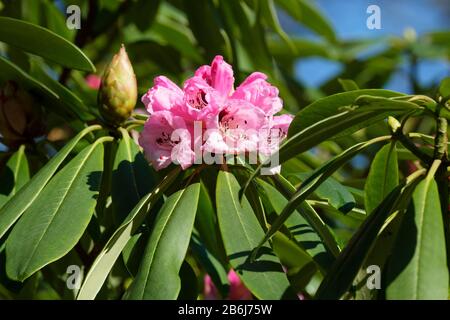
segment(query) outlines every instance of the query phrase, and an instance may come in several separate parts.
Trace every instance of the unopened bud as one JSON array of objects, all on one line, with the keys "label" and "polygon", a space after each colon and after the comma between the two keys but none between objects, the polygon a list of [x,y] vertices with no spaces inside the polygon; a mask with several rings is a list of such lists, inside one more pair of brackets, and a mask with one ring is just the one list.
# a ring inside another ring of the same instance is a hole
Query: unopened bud
[{"label": "unopened bud", "polygon": [[388,123],[390,130],[392,134],[395,134],[401,126],[400,122],[395,118],[391,116],[389,116],[388,119]]},{"label": "unopened bud", "polygon": [[111,62],[106,69],[102,79],[101,86],[99,92],[98,99],[100,112],[104,119],[111,124],[116,125],[120,124],[130,117],[136,103],[137,97],[137,87],[136,78],[130,61],[123,45],[118,52],[113,58]]},{"label": "unopened bud", "polygon": [[0,132],[6,144],[12,147],[14,147],[26,140],[32,139],[44,133],[45,129],[43,122],[42,111],[41,107],[34,102],[32,96],[22,89],[14,82],[8,80],[0,91]]}]

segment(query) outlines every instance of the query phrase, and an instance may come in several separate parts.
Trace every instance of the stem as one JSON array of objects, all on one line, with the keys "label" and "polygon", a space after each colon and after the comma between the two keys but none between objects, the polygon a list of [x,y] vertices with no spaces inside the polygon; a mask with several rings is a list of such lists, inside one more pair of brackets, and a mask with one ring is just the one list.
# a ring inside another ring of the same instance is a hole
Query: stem
[{"label": "stem", "polygon": [[440,200],[441,209],[444,226],[446,244],[447,258],[447,263],[450,267],[450,224],[449,201],[448,197],[449,193],[449,181],[447,175],[447,168],[446,168],[448,152],[447,119],[441,116],[440,115],[440,111],[443,106],[442,102],[436,107],[437,121],[437,127],[435,141],[434,157],[439,163],[435,177],[437,183]]},{"label": "stem", "polygon": [[128,121],[127,121],[122,125],[126,127],[133,125],[144,125],[145,123],[145,121],[143,120],[130,120]]},{"label": "stem", "polygon": [[437,120],[437,131],[435,139],[435,143],[434,158],[437,159],[442,159],[446,156],[447,150],[447,139],[448,141],[447,132],[447,125],[448,127],[447,119],[443,117],[438,117]]},{"label": "stem", "polygon": [[431,163],[433,159],[428,155],[423,152],[410,140],[399,130],[395,133],[394,137],[401,142],[403,146],[413,153],[414,155],[422,161],[427,164]]},{"label": "stem", "polygon": [[109,136],[105,136],[103,137],[102,137],[96,140],[95,143],[99,143],[110,142],[114,141],[114,137]]}]

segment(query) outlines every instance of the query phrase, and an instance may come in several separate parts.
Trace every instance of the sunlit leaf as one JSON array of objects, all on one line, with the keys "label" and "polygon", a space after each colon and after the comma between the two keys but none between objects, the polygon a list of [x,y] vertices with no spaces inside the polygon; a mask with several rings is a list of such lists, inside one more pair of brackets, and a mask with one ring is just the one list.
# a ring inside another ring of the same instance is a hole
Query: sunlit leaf
[{"label": "sunlit leaf", "polygon": [[41,56],[49,60],[70,68],[93,72],[95,72],[95,67],[86,55],[78,48],[69,41],[47,29],[31,23],[7,17],[0,17],[0,41],[2,41],[20,48],[31,53]]},{"label": "sunlit leaf", "polygon": [[181,282],[178,274],[184,259],[189,243],[197,209],[200,184],[194,184],[173,194],[167,199],[157,216],[145,250],[138,272],[131,286],[126,294],[126,299],[176,299],[181,289]]}]

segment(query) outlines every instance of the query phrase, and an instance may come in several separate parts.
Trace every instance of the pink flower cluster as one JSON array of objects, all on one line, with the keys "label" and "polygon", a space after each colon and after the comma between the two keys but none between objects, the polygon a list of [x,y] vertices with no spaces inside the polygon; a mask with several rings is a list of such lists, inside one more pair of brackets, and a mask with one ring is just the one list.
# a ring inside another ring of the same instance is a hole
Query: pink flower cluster
[{"label": "pink flower cluster", "polygon": [[141,99],[150,115],[139,138],[139,143],[144,149],[146,156],[157,170],[167,167],[172,162],[180,164],[184,170],[196,162],[206,152],[214,154],[239,154],[249,152],[259,152],[265,155],[271,155],[285,136],[293,116],[287,115],[274,116],[282,109],[282,101],[278,96],[278,89],[267,82],[267,76],[259,72],[252,73],[241,85],[234,89],[234,79],[232,67],[224,61],[222,56],[216,56],[211,65],[204,65],[197,69],[194,76],[185,81],[182,90],[164,75],[154,78],[154,85]]},{"label": "pink flower cluster", "polygon": [[[252,300],[252,294],[245,286],[242,282],[239,277],[233,269],[231,269],[228,274],[228,279],[230,286],[228,295],[225,299],[232,300]],[[204,278],[204,292],[205,300],[218,300],[222,298],[218,290],[214,284],[210,276],[207,274]]]}]

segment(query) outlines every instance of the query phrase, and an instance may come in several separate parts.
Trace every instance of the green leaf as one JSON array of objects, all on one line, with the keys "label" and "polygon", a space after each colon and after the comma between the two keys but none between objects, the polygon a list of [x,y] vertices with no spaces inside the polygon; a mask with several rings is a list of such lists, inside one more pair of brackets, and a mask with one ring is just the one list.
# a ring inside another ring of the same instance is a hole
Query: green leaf
[{"label": "green leaf", "polygon": [[[285,224],[288,230],[297,243],[308,253],[321,268],[322,270],[326,270],[334,260],[334,256],[326,248],[320,236],[310,224],[307,219],[303,218],[299,211],[297,214],[293,214],[286,220]],[[266,182],[257,179],[258,184],[262,186],[268,202],[270,203],[277,215],[279,215],[287,204],[288,200],[275,188]],[[301,210],[304,208],[298,208]]]},{"label": "green leaf", "polygon": [[134,3],[130,13],[131,18],[137,27],[142,31],[149,29],[151,27],[155,17],[157,14],[160,5],[162,1],[160,0],[155,0],[149,1],[143,0],[139,0]]},{"label": "green leaf", "polygon": [[367,108],[371,108],[380,110],[386,109],[394,111],[397,110],[413,110],[417,108],[421,105],[420,100],[415,103],[411,101],[414,101],[407,96],[403,97],[388,98],[383,96],[364,95],[365,94],[360,96],[354,101],[354,105],[361,107],[363,106]]},{"label": "green leaf", "polygon": [[27,158],[25,152],[25,145],[21,145],[19,149],[11,156],[7,162],[0,175],[0,181],[2,182],[0,185],[0,208],[26,184],[29,180],[30,176]]},{"label": "green leaf", "polygon": [[[292,122],[289,129],[289,138],[283,143],[278,152],[273,155],[270,160],[260,165],[255,171],[255,175],[258,174],[262,167],[278,159],[282,163],[320,143],[335,136],[342,136],[350,134],[365,126],[371,125],[374,122],[379,121],[391,114],[401,114],[421,109],[418,105],[411,103],[402,103],[384,104],[377,105],[376,107],[370,106],[356,106],[352,107],[344,105],[350,100],[348,95],[357,95],[358,90],[339,94],[318,100],[319,104],[314,103],[309,106],[298,113]],[[337,112],[341,109],[346,110],[337,114],[328,116],[329,113]],[[327,100],[333,96],[336,100],[329,101]],[[322,100],[326,101],[330,104],[322,104]],[[339,95],[347,95],[345,96],[337,97]],[[310,106],[314,106],[312,111]]]},{"label": "green leaf", "polygon": [[[319,198],[327,200],[330,205],[342,212],[346,213],[350,211],[356,206],[355,199],[350,191],[344,186],[332,177],[328,177],[314,192]],[[293,176],[298,177],[301,181],[305,181],[310,177],[311,173],[295,173],[288,176]]]},{"label": "green leaf", "polygon": [[304,57],[317,56],[327,58],[335,58],[336,54],[335,49],[329,45],[325,43],[313,40],[295,37],[291,37],[290,41],[294,46],[297,53],[296,55],[292,55],[292,48],[283,41],[275,38],[271,38],[267,39],[267,43],[270,53],[277,58],[278,61],[282,61],[284,63],[293,63],[296,59],[300,57]]},{"label": "green leaf", "polygon": [[0,17],[0,40],[29,52],[40,56],[69,68],[92,72],[95,72],[95,67],[86,55],[78,48],[73,44],[62,37],[45,28],[23,21],[6,17]]},{"label": "green leaf", "polygon": [[220,252],[218,236],[217,231],[217,220],[214,206],[213,204],[207,188],[202,180],[200,190],[200,198],[197,210],[195,225],[200,237],[204,243],[208,250],[215,254],[217,257],[221,257]]},{"label": "green leaf", "polygon": [[58,96],[58,101],[61,105],[72,113],[78,115],[79,118],[84,121],[89,121],[95,119],[95,116],[90,112],[88,108],[82,100],[70,90],[52,78],[46,73],[42,69],[37,61],[32,60],[30,73],[35,79],[48,88],[54,93]]},{"label": "green leaf", "polygon": [[[308,202],[304,201],[299,206],[297,209],[301,216],[305,218],[311,226],[319,235],[328,251],[335,257],[339,254],[341,250],[330,228],[328,227],[320,216]],[[285,198],[290,199],[294,195],[297,190],[287,179],[280,175],[275,175],[274,180],[276,183],[278,190],[280,190]],[[285,206],[280,210],[280,215],[283,210]]]},{"label": "green leaf", "polygon": [[270,247],[264,246],[258,261],[254,262],[250,262],[248,258],[254,247],[257,246],[259,240],[263,237],[264,233],[247,199],[243,197],[242,206],[239,201],[238,194],[240,186],[235,177],[231,173],[220,171],[218,177],[216,191],[218,220],[226,252],[232,266],[246,286],[258,299],[281,299],[288,289],[289,285],[287,278],[282,269],[278,258],[274,256]]},{"label": "green leaf", "polygon": [[8,276],[12,279],[22,281],[46,265],[60,258],[73,248],[81,237],[89,222],[95,207],[97,194],[103,167],[103,144],[99,141],[86,148],[73,159],[60,171],[50,181],[14,227],[6,243],[6,268]]},{"label": "green leaf", "polygon": [[359,90],[359,88],[355,81],[354,81],[350,79],[340,79],[339,77],[338,81],[341,85],[344,90],[344,91],[348,91]]},{"label": "green leaf", "polygon": [[267,47],[266,41],[265,32],[260,20],[260,16],[254,11],[249,8],[245,2],[237,0],[231,0],[229,1],[223,1],[219,2],[219,9],[223,18],[224,24],[229,35],[233,42],[235,48],[236,62],[237,68],[242,71],[251,72],[255,69],[266,72],[271,76],[273,70],[271,57]]},{"label": "green leaf", "polygon": [[40,169],[26,185],[18,191],[16,195],[3,206],[0,210],[0,239],[6,232],[15,222],[30,206],[36,199],[61,164],[81,139],[87,134],[94,130],[98,130],[102,127],[96,124],[85,129],[76,136],[61,149],[44,167]]},{"label": "green leaf", "polygon": [[[29,75],[16,65],[10,61],[0,56],[0,82],[3,81],[12,80],[20,84],[25,89],[41,98],[44,106],[57,114],[62,116],[65,118],[69,118],[75,114],[73,107],[62,101],[61,96],[60,96],[46,85]],[[77,122],[74,128],[81,131],[84,127],[82,122]]]},{"label": "green leaf", "polygon": [[285,267],[289,269],[294,268],[302,268],[309,264],[309,263],[313,262],[312,257],[301,247],[296,243],[290,239],[284,234],[280,232],[277,232],[272,239],[273,250],[276,254],[280,261]]},{"label": "green leaf", "polygon": [[372,212],[382,201],[398,184],[399,178],[397,158],[397,153],[395,147],[395,142],[382,147],[378,153],[376,154],[372,163],[370,169],[365,185],[365,194],[367,195],[364,199],[365,208],[368,213]]},{"label": "green leaf", "polygon": [[62,11],[58,9],[57,5],[50,1],[43,1],[45,15],[48,28],[52,31],[56,33],[66,39],[70,41],[73,39],[76,30],[72,30],[67,27],[66,22],[66,18]]},{"label": "green leaf", "polygon": [[386,299],[422,300],[437,299],[447,300],[449,292],[449,274],[447,266],[445,235],[437,185],[432,174],[419,183],[413,193],[412,198],[402,222],[388,267],[388,283],[386,291]]},{"label": "green leaf", "polygon": [[198,285],[199,281],[198,282],[197,276],[193,268],[188,261],[184,260],[179,273],[179,277],[181,282],[181,286],[178,297],[178,300],[193,300],[193,301],[197,300],[199,291]]},{"label": "green leaf", "polygon": [[121,225],[110,238],[95,260],[88,272],[77,296],[77,300],[87,300],[94,299],[102,287],[109,273],[113,267],[117,259],[122,251],[141,225],[150,209],[157,201],[178,176],[180,171],[178,166],[162,180],[155,189],[140,200]]},{"label": "green leaf", "polygon": [[450,77],[446,77],[448,78],[443,79],[440,85],[439,90],[439,94],[446,99],[450,98]]},{"label": "green leaf", "polygon": [[[402,94],[393,91],[378,89],[365,89],[361,90],[357,90],[331,95],[315,101],[300,111],[296,116],[290,125],[288,137],[292,137],[305,129],[314,125],[327,118],[341,114],[348,107],[352,106],[357,98],[363,95],[377,96],[382,97],[393,97],[402,96]],[[352,117],[350,113],[341,117],[337,117],[336,122],[344,122],[344,126],[338,126],[339,123],[335,123],[338,128],[333,134],[334,135],[338,133],[343,134],[349,134],[369,124],[372,124],[376,120],[372,118],[378,113],[382,115],[375,117],[378,120],[388,116],[383,112],[396,110],[398,109],[390,110],[392,109],[385,110],[381,109],[374,114],[373,109],[370,113],[370,118],[366,115],[355,113],[354,116],[361,116],[355,121],[345,120]],[[342,128],[347,130],[342,132]]]},{"label": "green leaf", "polygon": [[262,244],[269,240],[274,233],[279,230],[295,209],[329,177],[344,164],[359,152],[372,144],[377,143],[390,138],[391,137],[381,137],[357,144],[331,159],[312,173],[309,178],[304,181],[293,195],[276,220],[272,224],[270,228],[252,254],[253,257],[257,252]]},{"label": "green leaf", "polygon": [[165,202],[157,216],[145,251],[137,274],[132,284],[126,294],[126,299],[176,299],[181,289],[181,284],[179,276],[180,269],[184,260],[193,228],[199,195],[200,185],[196,183],[171,195]]},{"label": "green leaf", "polygon": [[216,19],[216,9],[210,1],[206,0],[198,0],[196,1],[192,1],[184,4],[184,11],[189,21],[189,26],[195,36],[198,43],[205,51],[209,61],[219,52],[226,52],[226,45],[224,37],[219,26],[220,26]]},{"label": "green leaf", "polygon": [[361,225],[337,259],[319,287],[316,297],[318,299],[339,299],[350,287],[366,257],[380,230],[389,216],[396,208],[399,203],[409,196],[409,190],[415,186],[417,179],[415,178],[396,187],[368,217]]},{"label": "green leaf", "polygon": [[333,28],[328,21],[315,6],[306,0],[277,0],[277,4],[286,11],[286,13],[293,17],[297,21],[309,28],[318,34],[323,36],[332,42],[336,41],[336,35]]},{"label": "green leaf", "polygon": [[279,21],[275,7],[274,0],[263,0],[258,2],[261,7],[261,10],[267,23],[278,35],[290,48],[293,55],[297,51],[295,46],[292,42],[289,37],[283,29]]},{"label": "green leaf", "polygon": [[122,256],[126,267],[129,272],[133,277],[137,274],[142,255],[142,253],[145,249],[148,238],[147,230],[143,231],[145,232],[135,234],[127,243],[122,252]]},{"label": "green leaf", "polygon": [[[222,295],[222,297],[227,297],[229,290],[229,286],[228,278],[226,270],[219,260],[207,249],[205,245],[201,243],[198,237],[193,233],[190,246],[196,258],[211,278],[216,287]],[[200,199],[199,204],[200,206],[201,201]]]},{"label": "green leaf", "polygon": [[112,177],[111,192],[112,204],[115,218],[120,222],[127,216],[143,196],[149,192],[154,186],[154,179],[150,171],[150,167],[134,141],[130,137],[126,130],[120,129],[122,134],[122,138],[119,144],[114,161]]}]

